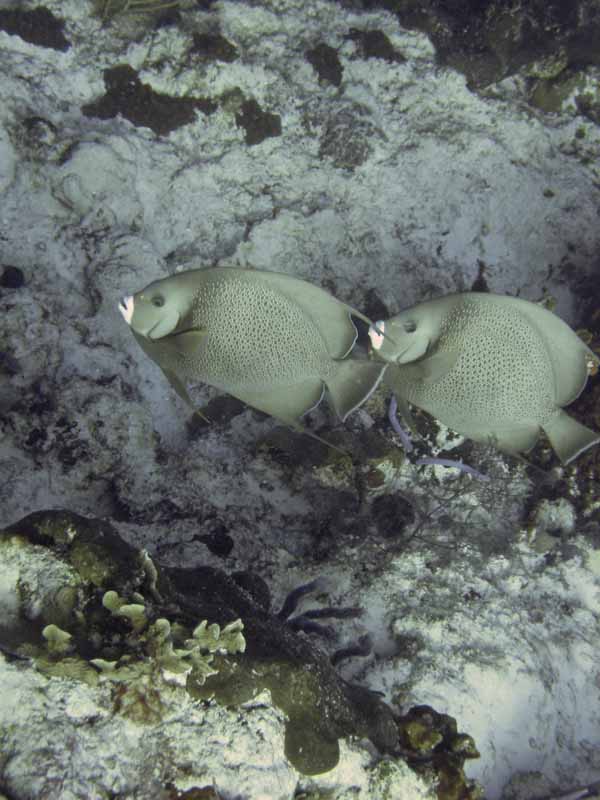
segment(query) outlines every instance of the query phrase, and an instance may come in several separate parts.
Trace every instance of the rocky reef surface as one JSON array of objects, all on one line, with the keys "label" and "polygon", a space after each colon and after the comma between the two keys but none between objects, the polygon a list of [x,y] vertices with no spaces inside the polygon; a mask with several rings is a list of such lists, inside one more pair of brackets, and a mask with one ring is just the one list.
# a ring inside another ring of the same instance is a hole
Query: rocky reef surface
[{"label": "rocky reef surface", "polygon": [[[488,482],[439,466],[419,466],[391,431],[381,391],[342,426],[318,409],[310,425],[353,455],[348,459],[201,385],[192,392],[211,424],[191,416],[135,342],[117,310],[119,298],[176,269],[226,264],[276,270],[312,281],[374,318],[384,318],[419,300],[450,291],[487,290],[546,301],[597,349],[600,336],[600,111],[597,47],[600,7],[592,0],[542,3],[282,0],[161,2],[0,2],[0,550],[1,624],[0,789],[8,797],[388,797],[535,800],[600,779],[597,648],[600,631],[600,463],[594,450],[564,469],[542,443],[529,466],[463,440],[422,414],[417,454],[458,458],[491,478]],[[600,382],[594,376],[572,413],[592,427],[600,427]],[[302,607],[328,612],[323,622]]]}]

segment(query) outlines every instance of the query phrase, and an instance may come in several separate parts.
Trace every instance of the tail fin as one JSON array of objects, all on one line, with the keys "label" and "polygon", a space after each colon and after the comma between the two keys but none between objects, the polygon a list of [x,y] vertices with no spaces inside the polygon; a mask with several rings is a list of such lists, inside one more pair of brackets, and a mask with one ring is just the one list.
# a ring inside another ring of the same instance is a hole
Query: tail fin
[{"label": "tail fin", "polygon": [[600,443],[600,433],[593,431],[575,420],[560,409],[543,428],[553,448],[562,462],[566,465],[587,449]]},{"label": "tail fin", "polygon": [[333,376],[329,377],[326,382],[332,405],[343,422],[349,414],[360,406],[372,393],[377,387],[385,371],[387,364],[374,361],[351,359],[336,361],[336,370]]}]

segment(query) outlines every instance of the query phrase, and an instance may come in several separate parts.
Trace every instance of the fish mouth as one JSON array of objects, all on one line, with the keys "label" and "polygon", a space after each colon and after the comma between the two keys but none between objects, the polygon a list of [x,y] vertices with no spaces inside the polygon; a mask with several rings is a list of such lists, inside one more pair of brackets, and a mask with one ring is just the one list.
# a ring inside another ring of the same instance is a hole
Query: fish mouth
[{"label": "fish mouth", "polygon": [[118,307],[119,311],[129,326],[131,324],[134,308],[134,300],[133,296],[125,296],[120,299]]},{"label": "fish mouth", "polygon": [[385,334],[385,323],[381,321],[377,321],[375,324],[370,326],[368,334],[372,346],[375,351],[380,350],[383,345]]}]

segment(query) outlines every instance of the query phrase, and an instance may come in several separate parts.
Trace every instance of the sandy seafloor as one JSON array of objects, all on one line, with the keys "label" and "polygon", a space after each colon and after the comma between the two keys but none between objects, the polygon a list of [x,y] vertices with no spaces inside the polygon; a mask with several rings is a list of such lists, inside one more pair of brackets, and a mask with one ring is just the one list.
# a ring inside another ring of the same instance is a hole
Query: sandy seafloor
[{"label": "sandy seafloor", "polygon": [[[547,115],[524,103],[518,75],[492,85],[485,95],[469,89],[463,75],[436,62],[434,46],[424,33],[403,28],[394,15],[382,10],[363,12],[320,0],[269,0],[253,3],[226,1],[182,12],[182,23],[153,29],[135,21],[102,26],[85,0],[49,0],[44,5],[65,22],[66,50],[33,45],[0,30],[0,261],[24,274],[24,286],[1,288],[0,524],[8,524],[35,510],[61,507],[111,520],[125,537],[170,565],[213,564],[228,570],[254,568],[266,579],[279,602],[294,586],[321,575],[329,580],[328,603],[364,606],[364,618],[340,626],[340,642],[369,631],[374,643],[371,657],[349,661],[342,671],[404,708],[422,702],[453,716],[474,738],[482,756],[465,767],[491,800],[516,796],[502,790],[514,774],[536,772],[546,794],[600,780],[600,545],[595,484],[589,490],[587,513],[566,497],[536,501],[542,479],[519,463],[480,448],[468,451],[471,462],[493,476],[487,485],[445,469],[396,465],[367,497],[408,498],[419,511],[411,529],[393,514],[352,518],[353,483],[303,464],[283,466],[255,446],[277,423],[247,409],[197,435],[190,435],[186,409],[133,339],[117,310],[118,298],[175,269],[227,264],[280,271],[312,281],[368,314],[394,313],[425,297],[471,288],[482,273],[490,291],[556,299],[556,312],[576,326],[590,309],[589,287],[597,280],[600,249],[600,128],[567,97],[560,112]],[[157,93],[212,99],[212,113],[196,110],[189,123],[161,135],[118,116],[104,120],[81,111],[104,94],[103,69],[129,63]],[[280,133],[250,144],[238,114],[240,93],[280,120]],[[220,32],[238,51],[232,62],[189,56],[193,31]],[[342,69],[339,85],[319,75],[304,54],[321,41],[336,49]],[[399,58],[365,57],[352,30],[383,30]],[[384,405],[375,399],[352,417],[347,426],[355,435],[386,428]],[[197,537],[218,523],[226,528],[234,547],[226,557],[214,553]],[[201,385],[193,391],[199,405],[219,394]],[[577,464],[562,483],[574,486]]]}]

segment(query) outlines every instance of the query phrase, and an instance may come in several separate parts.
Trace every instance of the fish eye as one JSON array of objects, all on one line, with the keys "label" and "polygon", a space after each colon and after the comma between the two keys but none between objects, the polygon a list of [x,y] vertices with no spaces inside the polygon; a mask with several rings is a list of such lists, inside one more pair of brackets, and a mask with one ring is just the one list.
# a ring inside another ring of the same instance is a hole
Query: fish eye
[{"label": "fish eye", "polygon": [[154,295],[151,300],[152,304],[156,307],[159,308],[163,307],[165,302],[164,297],[161,295]]},{"label": "fish eye", "polygon": [[413,320],[408,320],[403,323],[403,326],[406,333],[412,333],[416,331],[417,327],[417,323]]}]

